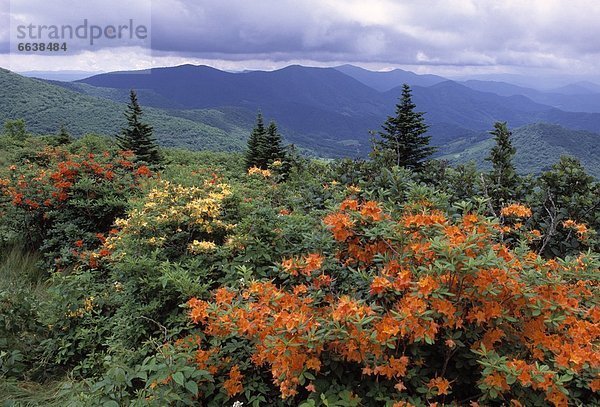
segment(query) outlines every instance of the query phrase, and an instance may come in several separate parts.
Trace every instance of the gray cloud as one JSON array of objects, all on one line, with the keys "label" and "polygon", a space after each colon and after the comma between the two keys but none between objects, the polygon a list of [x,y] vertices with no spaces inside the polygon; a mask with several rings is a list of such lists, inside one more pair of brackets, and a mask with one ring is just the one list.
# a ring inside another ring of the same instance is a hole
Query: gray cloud
[{"label": "gray cloud", "polygon": [[[600,25],[596,22],[600,16],[600,2],[593,0],[492,0],[486,1],[468,0],[221,0],[153,0],[151,7],[151,49],[156,60],[179,57],[212,60],[238,61],[251,60],[288,61],[301,60],[322,63],[345,61],[396,65],[536,67],[593,71],[600,61]],[[81,2],[66,0],[47,1],[17,0],[21,19],[47,22],[74,23],[80,21],[81,13],[73,12],[74,8],[83,8],[85,14],[98,23],[108,24],[139,17],[142,21],[149,16],[150,2],[139,0],[125,2],[112,0]],[[119,48],[136,44],[105,41],[92,50],[119,53]],[[0,44],[6,41],[8,28],[4,23],[0,29]],[[79,52],[91,51],[82,46]]]},{"label": "gray cloud", "polygon": [[361,1],[334,1],[310,0],[294,1],[270,0],[255,2],[236,0],[213,2],[208,1],[196,2],[180,0],[154,2],[153,48],[160,53],[178,52],[208,58],[217,55],[235,60],[269,55],[271,59],[311,59],[319,61],[356,60],[402,64],[466,65],[567,66],[585,55],[600,56],[600,27],[597,23],[600,12],[600,3],[586,0],[564,1],[542,0],[525,2],[508,0],[502,1],[389,1],[383,0]]}]

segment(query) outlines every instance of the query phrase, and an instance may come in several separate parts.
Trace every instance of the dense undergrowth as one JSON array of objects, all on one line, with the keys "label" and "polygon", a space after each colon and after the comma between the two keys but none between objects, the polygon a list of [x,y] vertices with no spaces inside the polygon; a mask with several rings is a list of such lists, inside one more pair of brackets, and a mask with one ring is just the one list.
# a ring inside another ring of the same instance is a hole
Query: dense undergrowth
[{"label": "dense undergrowth", "polygon": [[521,179],[519,198],[496,206],[483,177],[471,166],[450,167],[433,161],[419,173],[348,160],[329,163],[296,159],[288,176],[279,168],[245,171],[242,155],[165,150],[166,164],[160,173],[132,162],[127,153],[115,151],[109,139],[86,137],[66,146],[57,146],[50,136],[19,141],[0,139],[0,400],[6,405],[269,405],[333,406],[390,405],[592,405],[600,403],[600,334],[598,232],[600,225],[597,183],[572,159],[564,158],[541,177]]}]

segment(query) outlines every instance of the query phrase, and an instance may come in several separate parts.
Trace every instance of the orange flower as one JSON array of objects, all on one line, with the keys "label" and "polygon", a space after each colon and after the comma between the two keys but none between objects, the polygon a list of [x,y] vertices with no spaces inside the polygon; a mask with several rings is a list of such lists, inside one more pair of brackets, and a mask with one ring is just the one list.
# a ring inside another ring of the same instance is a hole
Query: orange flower
[{"label": "orange flower", "polygon": [[392,287],[392,283],[386,278],[381,276],[376,276],[373,280],[371,284],[371,294],[376,295],[378,295],[384,292]]},{"label": "orange flower", "polygon": [[440,395],[448,395],[449,393],[450,384],[448,380],[444,378],[440,377],[437,377],[432,379],[428,382],[427,387],[430,389],[436,388],[437,390],[437,394]]},{"label": "orange flower", "polygon": [[187,304],[190,309],[189,314],[192,321],[197,324],[205,321],[208,316],[208,303],[204,301],[199,300],[196,298],[191,298]]},{"label": "orange flower", "polygon": [[305,365],[307,369],[310,369],[318,372],[319,371],[321,367],[321,363],[320,360],[314,357],[313,357],[309,359],[308,359]]},{"label": "orange flower", "polygon": [[362,216],[366,217],[370,217],[373,221],[378,221],[382,219],[382,210],[379,206],[377,202],[373,201],[368,201],[362,205],[362,208],[360,212]]},{"label": "orange flower", "polygon": [[484,381],[488,386],[496,388],[497,390],[504,391],[505,391],[511,388],[510,387],[507,383],[505,377],[503,376],[499,373],[495,372],[485,377]]},{"label": "orange flower", "polygon": [[501,209],[501,215],[505,217],[511,217],[511,216],[523,218],[527,217],[527,218],[532,216],[532,212],[531,209],[523,205],[517,204],[512,204],[508,206]]},{"label": "orange flower", "polygon": [[357,201],[353,199],[347,199],[343,201],[340,206],[340,210],[344,211],[347,210],[351,210],[356,211],[358,208],[358,201]]},{"label": "orange flower", "polygon": [[563,222],[563,227],[575,230],[578,236],[581,238],[585,237],[586,235],[589,231],[586,225],[579,223],[576,222],[570,219]]},{"label": "orange flower", "polygon": [[423,295],[426,296],[428,295],[435,290],[439,288],[439,283],[431,276],[427,276],[422,278],[418,281],[419,292]]},{"label": "orange flower", "polygon": [[298,274],[298,270],[299,266],[297,260],[291,258],[289,259],[284,259],[281,264],[283,269],[289,274],[293,276],[297,276]]},{"label": "orange flower", "polygon": [[351,228],[355,225],[348,215],[340,213],[333,213],[325,217],[324,222],[327,226],[331,227],[332,232],[334,237],[337,241],[344,241],[353,235]]},{"label": "orange flower", "polygon": [[304,259],[305,265],[303,269],[304,274],[309,275],[313,272],[320,269],[324,260],[323,256],[319,254],[314,253],[307,255]]},{"label": "orange flower", "polygon": [[565,394],[556,388],[553,388],[546,396],[546,400],[550,401],[555,407],[568,407],[569,403],[567,398]]},{"label": "orange flower", "polygon": [[600,390],[600,378],[596,378],[590,382],[589,387],[593,392],[599,392]]},{"label": "orange flower", "polygon": [[229,379],[224,382],[223,387],[226,391],[229,397],[231,397],[242,392],[243,388],[242,382],[243,376],[240,371],[238,366],[234,365],[230,370],[229,375]]},{"label": "orange flower", "polygon": [[217,289],[215,293],[215,300],[218,305],[230,305],[232,301],[235,296],[235,293],[231,291],[224,287]]}]

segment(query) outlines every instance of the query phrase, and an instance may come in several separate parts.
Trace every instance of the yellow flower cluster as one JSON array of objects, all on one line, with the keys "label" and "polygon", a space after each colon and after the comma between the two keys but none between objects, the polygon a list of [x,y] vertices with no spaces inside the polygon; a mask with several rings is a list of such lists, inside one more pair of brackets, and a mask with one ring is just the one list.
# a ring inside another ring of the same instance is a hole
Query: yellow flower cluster
[{"label": "yellow flower cluster", "polygon": [[351,185],[347,187],[347,192],[354,195],[359,193],[362,191],[361,188],[355,185]]},{"label": "yellow flower cluster", "polygon": [[[107,238],[104,247],[110,250],[118,249],[118,242],[126,235],[139,237],[146,245],[156,247],[164,247],[175,233],[188,232],[199,232],[205,235],[218,233],[223,234],[235,227],[220,219],[223,212],[224,201],[231,195],[231,190],[228,184],[207,181],[201,186],[185,186],[172,183],[168,181],[160,181],[142,200],[138,207],[130,211],[128,218],[116,220],[115,224],[119,229],[119,234]],[[197,250],[207,250],[206,242],[194,242],[190,246]]]},{"label": "yellow flower cluster", "polygon": [[212,242],[208,241],[201,241],[195,240],[190,244],[188,246],[188,251],[193,254],[198,254],[210,252],[216,249],[216,244]]},{"label": "yellow flower cluster", "polygon": [[215,227],[225,227],[224,223],[217,219],[221,215],[223,200],[231,194],[229,186],[225,184],[212,185],[207,183],[202,187],[187,187],[180,185],[174,185],[166,181],[162,181],[159,187],[152,189],[146,198],[142,209],[135,210],[131,213],[126,226],[135,226],[144,228],[150,226],[158,230],[166,223],[171,223],[204,226],[206,233],[211,233]]},{"label": "yellow flower cluster", "polygon": [[67,316],[71,318],[79,318],[83,317],[86,313],[88,313],[92,311],[94,307],[94,298],[95,297],[91,296],[84,300],[83,306],[78,308],[77,310],[68,312]]},{"label": "yellow flower cluster", "polygon": [[270,170],[266,169],[264,170],[257,167],[252,167],[248,169],[248,175],[252,176],[255,175],[259,175],[265,178],[267,178],[271,177],[272,174]]}]

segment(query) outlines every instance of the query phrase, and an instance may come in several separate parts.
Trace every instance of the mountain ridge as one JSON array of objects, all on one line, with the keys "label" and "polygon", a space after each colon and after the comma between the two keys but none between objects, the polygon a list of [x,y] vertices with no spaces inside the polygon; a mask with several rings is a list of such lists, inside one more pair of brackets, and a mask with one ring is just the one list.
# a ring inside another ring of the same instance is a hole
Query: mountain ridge
[{"label": "mountain ridge", "polygon": [[[275,119],[287,142],[297,144],[302,151],[325,157],[364,157],[370,149],[370,132],[379,130],[386,117],[394,114],[394,107],[401,93],[400,87],[380,92],[333,68],[311,68],[295,65],[274,71],[224,72],[213,67],[189,65],[141,71],[103,74],[73,82],[44,81],[24,77],[0,70],[0,100],[7,101],[0,110],[0,120],[24,117],[33,131],[52,133],[62,124],[67,124],[73,133],[96,132],[115,134],[124,123],[122,116],[130,89],[135,88],[148,120],[155,127],[157,136],[162,145],[181,146],[194,149],[241,150],[254,123],[256,112],[260,109],[267,120]],[[443,80],[428,86],[413,86],[413,99],[429,125],[433,144],[441,147],[441,156],[456,154],[457,146],[469,152],[468,139],[477,144],[495,121],[507,121],[512,129],[541,121],[569,128],[596,133],[600,127],[600,114],[567,112],[534,101],[522,95],[501,96],[492,92],[482,92],[455,81]],[[553,139],[552,144],[544,147],[552,150],[551,156],[558,154],[558,141]],[[575,155],[586,155],[582,150],[573,149]],[[558,131],[546,128],[552,135]],[[579,135],[586,140],[593,136]]]}]

